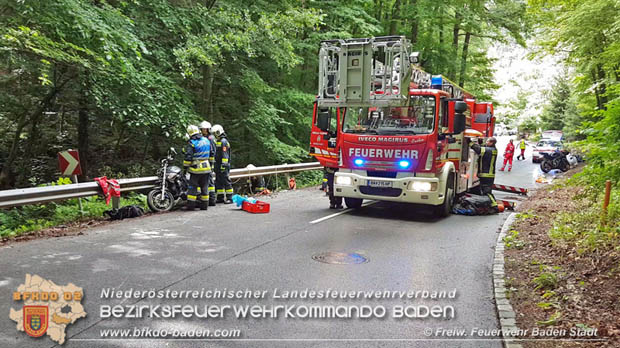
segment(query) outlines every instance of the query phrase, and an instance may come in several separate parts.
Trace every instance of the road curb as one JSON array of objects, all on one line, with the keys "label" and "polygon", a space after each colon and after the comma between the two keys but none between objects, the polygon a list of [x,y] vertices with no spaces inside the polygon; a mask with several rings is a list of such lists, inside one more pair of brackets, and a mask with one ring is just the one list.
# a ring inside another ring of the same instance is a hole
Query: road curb
[{"label": "road curb", "polygon": [[505,274],[504,269],[504,254],[505,244],[503,240],[516,218],[516,213],[511,213],[505,221],[498,236],[496,244],[493,265],[493,276],[494,294],[496,309],[500,322],[500,326],[502,334],[502,341],[505,348],[522,348],[522,345],[517,342],[520,342],[505,333],[514,332],[516,334],[519,330],[516,324],[516,315],[506,295],[506,290],[504,278]]}]

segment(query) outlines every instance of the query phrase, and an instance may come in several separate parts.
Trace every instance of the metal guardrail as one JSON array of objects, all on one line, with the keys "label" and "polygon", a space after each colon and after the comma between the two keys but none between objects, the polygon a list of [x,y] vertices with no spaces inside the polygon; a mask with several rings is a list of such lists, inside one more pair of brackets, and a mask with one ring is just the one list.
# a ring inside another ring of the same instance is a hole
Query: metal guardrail
[{"label": "metal guardrail", "polygon": [[[99,195],[103,193],[96,182],[73,184],[8,190],[0,191],[0,209],[32,204],[42,204],[57,201]],[[307,163],[289,164],[259,167],[252,169],[243,168],[231,170],[230,175],[231,179],[243,178],[262,175],[268,175],[322,169],[322,166],[317,162]],[[158,178],[155,176],[147,177],[123,179],[118,180],[121,188],[121,192],[126,192],[135,191],[152,188]]]}]

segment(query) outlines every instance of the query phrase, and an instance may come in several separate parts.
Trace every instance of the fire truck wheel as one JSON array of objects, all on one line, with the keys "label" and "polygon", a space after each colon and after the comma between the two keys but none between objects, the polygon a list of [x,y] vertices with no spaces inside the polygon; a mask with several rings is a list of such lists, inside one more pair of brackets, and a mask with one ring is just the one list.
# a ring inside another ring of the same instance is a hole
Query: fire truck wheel
[{"label": "fire truck wheel", "polygon": [[353,209],[358,209],[362,206],[363,200],[364,199],[344,197],[344,199],[347,207]]},{"label": "fire truck wheel", "polygon": [[436,215],[439,217],[446,217],[451,213],[455,196],[454,189],[454,184],[453,175],[451,174],[448,179],[448,185],[446,185],[445,196],[444,203],[436,207]]}]

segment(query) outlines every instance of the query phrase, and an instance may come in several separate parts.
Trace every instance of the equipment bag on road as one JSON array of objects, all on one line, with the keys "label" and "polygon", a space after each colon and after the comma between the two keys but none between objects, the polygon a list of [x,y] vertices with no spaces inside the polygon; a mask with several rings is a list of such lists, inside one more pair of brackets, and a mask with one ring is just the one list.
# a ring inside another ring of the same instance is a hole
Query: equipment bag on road
[{"label": "equipment bag on road", "polygon": [[109,216],[111,220],[121,220],[126,218],[130,218],[139,217],[144,215],[144,211],[140,206],[134,205],[126,206],[119,208],[121,209],[116,209],[108,210],[103,213],[103,216]]}]

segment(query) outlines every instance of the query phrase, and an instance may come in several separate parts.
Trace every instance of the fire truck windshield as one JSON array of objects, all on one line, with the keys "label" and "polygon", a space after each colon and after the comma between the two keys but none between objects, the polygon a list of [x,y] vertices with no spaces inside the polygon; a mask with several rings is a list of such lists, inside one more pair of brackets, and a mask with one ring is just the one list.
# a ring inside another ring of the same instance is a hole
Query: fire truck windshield
[{"label": "fire truck windshield", "polygon": [[435,117],[435,96],[422,96],[418,95],[410,98],[408,106],[396,107],[370,107],[348,108],[344,114],[343,128],[343,132],[348,133],[363,134],[396,135],[430,134],[434,131]]}]

